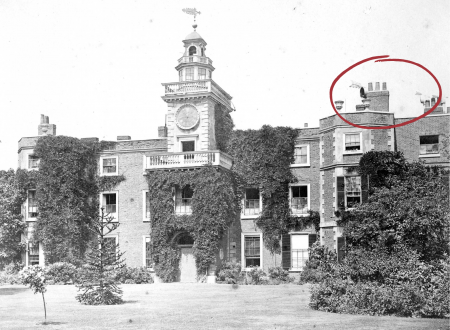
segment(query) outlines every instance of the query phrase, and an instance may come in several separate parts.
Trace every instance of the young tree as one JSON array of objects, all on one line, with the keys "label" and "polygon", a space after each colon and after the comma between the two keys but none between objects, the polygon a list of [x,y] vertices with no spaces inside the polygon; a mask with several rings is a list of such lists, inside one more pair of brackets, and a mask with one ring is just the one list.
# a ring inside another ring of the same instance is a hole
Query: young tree
[{"label": "young tree", "polygon": [[45,275],[45,271],[39,266],[35,265],[26,267],[21,271],[19,273],[20,278],[22,282],[22,284],[27,285],[34,291],[34,294],[41,293],[43,301],[44,307],[45,319],[46,321],[46,305],[44,295],[46,291]]},{"label": "young tree", "polygon": [[98,218],[93,220],[89,229],[97,236],[90,244],[90,250],[87,254],[87,258],[88,264],[81,278],[81,283],[77,285],[78,290],[83,292],[75,297],[82,304],[95,305],[110,305],[123,303],[121,296],[123,291],[118,287],[117,282],[114,277],[114,270],[124,267],[123,253],[119,252],[119,244],[109,242],[106,236],[115,230],[119,227],[119,223],[114,221],[114,217],[105,212],[103,207]]},{"label": "young tree", "polygon": [[11,169],[7,171],[0,171],[0,270],[6,264],[15,261],[20,261],[20,254],[24,249],[24,244],[21,240],[21,234],[24,230],[26,225],[21,214],[21,206],[26,197],[21,193],[14,170]]}]

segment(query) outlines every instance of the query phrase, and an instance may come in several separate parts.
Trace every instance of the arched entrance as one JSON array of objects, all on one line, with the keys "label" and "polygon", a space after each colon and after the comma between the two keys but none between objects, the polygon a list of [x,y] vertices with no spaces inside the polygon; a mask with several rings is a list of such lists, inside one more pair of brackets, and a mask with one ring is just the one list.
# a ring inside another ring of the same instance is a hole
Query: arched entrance
[{"label": "arched entrance", "polygon": [[193,247],[194,241],[192,237],[186,232],[181,232],[174,237],[175,242],[176,241],[181,254],[179,265],[178,281],[187,283],[192,282],[196,282],[197,271],[196,270],[195,259],[193,253]]}]

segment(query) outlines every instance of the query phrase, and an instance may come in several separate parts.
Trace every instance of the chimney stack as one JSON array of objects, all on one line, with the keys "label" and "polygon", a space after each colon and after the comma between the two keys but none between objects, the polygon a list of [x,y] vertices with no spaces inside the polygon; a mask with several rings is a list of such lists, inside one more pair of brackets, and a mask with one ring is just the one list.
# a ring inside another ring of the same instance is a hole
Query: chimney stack
[{"label": "chimney stack", "polygon": [[49,117],[42,114],[41,113],[40,125],[38,125],[38,134],[39,136],[44,135],[56,135],[56,125],[54,124],[50,124],[49,121]]},{"label": "chimney stack", "polygon": [[[375,82],[375,90],[373,90],[373,83],[368,83],[368,90],[366,94],[367,99],[369,99],[370,109],[372,111],[389,112],[389,92],[387,89],[387,83],[382,81],[382,90],[380,90],[380,82]],[[357,106],[357,111],[361,111],[364,110],[363,105],[360,107]]]},{"label": "chimney stack", "polygon": [[158,137],[167,137],[168,132],[167,131],[167,127],[165,126],[159,126],[158,129]]}]

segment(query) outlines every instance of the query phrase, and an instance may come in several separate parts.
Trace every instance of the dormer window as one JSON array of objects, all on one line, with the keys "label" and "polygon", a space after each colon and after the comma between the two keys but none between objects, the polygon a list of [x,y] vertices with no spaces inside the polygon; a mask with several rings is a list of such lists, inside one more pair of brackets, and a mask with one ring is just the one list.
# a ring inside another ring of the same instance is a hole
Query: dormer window
[{"label": "dormer window", "polygon": [[191,46],[190,48],[189,46],[189,56],[195,55],[197,52],[196,48],[195,46]]}]

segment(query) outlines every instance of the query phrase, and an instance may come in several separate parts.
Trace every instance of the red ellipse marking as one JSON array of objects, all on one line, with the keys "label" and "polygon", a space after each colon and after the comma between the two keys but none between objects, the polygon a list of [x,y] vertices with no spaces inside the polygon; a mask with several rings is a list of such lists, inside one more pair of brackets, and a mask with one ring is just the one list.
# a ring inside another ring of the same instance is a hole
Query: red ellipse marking
[{"label": "red ellipse marking", "polygon": [[[376,56],[365,59],[356,63],[348,68],[338,75],[331,85],[330,90],[330,101],[334,111],[342,120],[351,125],[355,127],[366,129],[386,129],[404,126],[412,123],[428,115],[436,109],[441,102],[442,96],[442,91],[441,86],[439,82],[435,76],[426,68],[420,64],[408,60],[400,59],[386,59],[390,55],[383,55],[381,56]],[[368,126],[358,125],[351,122],[342,117],[335,107],[333,100],[332,93],[335,85],[343,75],[352,69],[361,64],[372,60],[376,60],[375,63],[380,62],[385,62],[392,61],[403,62],[415,65],[426,71],[435,81],[439,89],[439,97],[435,105],[431,109],[420,116],[405,122],[399,124],[386,126],[376,126],[372,127]]]}]

